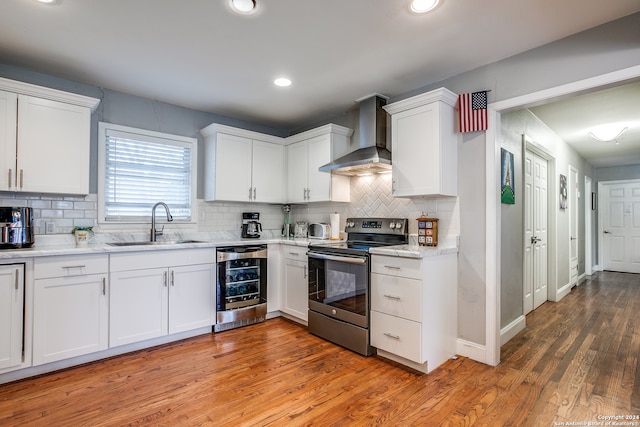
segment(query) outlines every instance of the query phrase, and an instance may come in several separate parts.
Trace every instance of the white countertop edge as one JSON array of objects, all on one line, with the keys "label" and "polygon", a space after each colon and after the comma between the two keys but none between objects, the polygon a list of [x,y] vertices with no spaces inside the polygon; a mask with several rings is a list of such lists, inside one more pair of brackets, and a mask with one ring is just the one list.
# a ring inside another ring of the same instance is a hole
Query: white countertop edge
[{"label": "white countertop edge", "polygon": [[[169,250],[214,248],[225,246],[233,246],[257,244],[282,244],[305,247],[309,246],[310,239],[271,237],[273,238],[250,239],[233,238],[183,243],[173,243],[150,245],[116,246],[106,243],[91,243],[85,246],[78,246],[66,243],[61,244],[41,245],[36,244],[33,248],[0,250],[0,261],[8,261],[48,256],[123,253]],[[371,249],[370,253],[375,254],[415,258],[420,258],[459,252],[454,240],[447,240],[436,247],[428,247],[413,245],[407,245],[391,246]]]},{"label": "white countertop edge", "polygon": [[382,247],[370,249],[370,253],[374,255],[383,255],[410,258],[422,258],[455,253],[459,252],[457,235],[455,237],[443,239],[436,247],[414,245],[414,244],[391,246]]}]

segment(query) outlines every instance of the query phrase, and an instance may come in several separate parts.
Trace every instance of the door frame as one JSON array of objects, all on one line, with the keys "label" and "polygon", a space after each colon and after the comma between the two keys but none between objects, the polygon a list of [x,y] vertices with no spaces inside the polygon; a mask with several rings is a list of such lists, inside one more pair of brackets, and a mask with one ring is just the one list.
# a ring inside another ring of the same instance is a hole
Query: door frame
[{"label": "door frame", "polygon": [[593,211],[592,206],[592,181],[589,176],[585,175],[584,191],[585,227],[584,245],[585,259],[585,276],[591,276],[593,272],[592,235],[592,215]]},{"label": "door frame", "polygon": [[[579,276],[579,253],[580,247],[579,243],[580,229],[580,209],[579,202],[581,195],[579,187],[580,187],[580,179],[579,181],[580,172],[577,167],[570,163],[568,167],[567,185],[568,195],[569,225],[568,229],[569,245],[569,281],[568,285],[570,290],[574,285],[578,286],[580,281]],[[575,284],[572,280],[572,274],[573,260],[571,257],[571,252],[572,240],[576,240],[575,249],[576,250],[575,259],[576,264],[575,267],[577,270],[575,278]],[[576,237],[572,236],[573,232],[572,225],[575,225]]]},{"label": "door frame", "polygon": [[[607,73],[496,102],[490,103],[488,107],[488,127],[485,137],[485,181],[484,186],[486,195],[485,214],[485,254],[500,254],[500,237],[501,233],[500,212],[499,182],[501,137],[499,129],[501,118],[501,113],[523,108],[534,104],[553,100],[565,96],[582,93],[609,85],[616,84],[640,77],[640,65],[636,65],[627,68]],[[474,358],[490,365],[497,366],[500,361],[500,277],[501,261],[500,256],[485,256],[485,343],[473,351]],[[555,278],[555,263],[552,263],[554,271]],[[550,182],[554,185],[555,179]]]},{"label": "door frame", "polygon": [[[551,236],[556,236],[556,223],[557,219],[556,214],[555,203],[557,191],[555,185],[555,180],[551,178],[556,176],[556,158],[546,148],[537,144],[527,135],[523,134],[523,141],[522,172],[523,176],[520,178],[524,181],[524,164],[527,150],[547,161],[547,279],[547,301],[555,301],[555,293],[551,293],[551,284],[555,283],[552,279],[555,275],[555,263],[550,262],[550,260],[556,259],[556,240]],[[523,257],[523,292],[524,290],[524,276],[525,272],[524,263],[526,262]],[[523,225],[524,223],[524,217],[527,206],[523,206]],[[524,311],[524,291],[523,293],[523,313]],[[525,231],[523,227],[523,236]]]}]

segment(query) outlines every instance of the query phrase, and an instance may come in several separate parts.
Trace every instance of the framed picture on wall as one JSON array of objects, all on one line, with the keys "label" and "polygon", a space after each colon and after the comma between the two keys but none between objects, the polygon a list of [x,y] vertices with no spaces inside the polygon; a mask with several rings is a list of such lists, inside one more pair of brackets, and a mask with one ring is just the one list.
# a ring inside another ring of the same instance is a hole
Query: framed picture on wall
[{"label": "framed picture on wall", "polygon": [[502,148],[501,151],[501,202],[504,204],[515,204],[515,195],[514,172],[514,154]]},{"label": "framed picture on wall", "polygon": [[567,177],[564,175],[560,174],[559,190],[560,198],[560,209],[566,209],[567,207]]}]

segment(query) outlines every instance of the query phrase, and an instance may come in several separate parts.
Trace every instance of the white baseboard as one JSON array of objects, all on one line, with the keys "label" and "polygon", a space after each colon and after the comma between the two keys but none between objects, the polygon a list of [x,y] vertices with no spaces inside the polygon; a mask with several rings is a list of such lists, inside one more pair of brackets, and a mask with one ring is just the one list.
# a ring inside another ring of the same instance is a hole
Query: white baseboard
[{"label": "white baseboard", "polygon": [[526,318],[523,314],[513,321],[508,325],[501,329],[500,334],[500,345],[502,346],[510,340],[521,331],[525,329],[526,325]]},{"label": "white baseboard", "polygon": [[570,293],[572,286],[571,284],[567,284],[562,287],[556,291],[556,294],[554,300],[553,298],[554,303],[559,301],[563,298]]},{"label": "white baseboard", "polygon": [[467,357],[469,358],[485,364],[489,364],[486,352],[486,347],[483,345],[475,343],[461,339],[457,339],[456,343],[457,347],[456,353],[461,356]]}]

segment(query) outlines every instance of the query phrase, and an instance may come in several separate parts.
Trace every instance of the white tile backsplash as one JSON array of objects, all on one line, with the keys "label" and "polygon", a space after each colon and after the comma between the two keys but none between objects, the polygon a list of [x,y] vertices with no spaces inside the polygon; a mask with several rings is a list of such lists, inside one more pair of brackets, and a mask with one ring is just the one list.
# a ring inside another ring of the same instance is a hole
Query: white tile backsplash
[{"label": "white tile backsplash", "polygon": [[[290,217],[292,224],[297,220],[306,220],[310,222],[329,222],[329,214],[335,212],[340,213],[342,231],[347,217],[386,217],[409,218],[409,234],[417,234],[417,217],[424,215],[439,218],[439,236],[455,236],[460,234],[459,203],[457,197],[413,198],[395,198],[391,196],[391,174],[379,174],[368,176],[351,178],[351,203],[316,203],[305,205],[292,205]],[[47,223],[54,222],[55,234],[68,234],[74,226],[97,226],[97,194],[90,194],[86,196],[55,196],[14,193],[0,193],[1,206],[25,206],[34,208],[34,225],[36,234],[45,234]],[[197,225],[180,228],[201,232],[223,232],[240,233],[243,212],[259,212],[263,229],[277,235],[284,221],[282,205],[259,204],[232,202],[207,202],[203,200],[197,200],[195,211]],[[148,226],[144,224],[136,228],[130,228],[130,232],[148,232]],[[171,230],[171,225],[166,225],[167,231]]]}]

